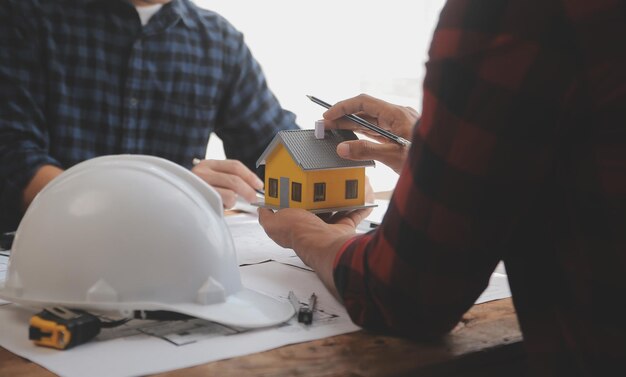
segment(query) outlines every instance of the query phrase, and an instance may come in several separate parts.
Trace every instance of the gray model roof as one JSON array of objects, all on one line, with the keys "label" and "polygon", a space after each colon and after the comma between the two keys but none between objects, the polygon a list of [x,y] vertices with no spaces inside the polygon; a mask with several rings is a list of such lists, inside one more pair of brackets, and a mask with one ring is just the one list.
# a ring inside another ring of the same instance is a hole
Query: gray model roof
[{"label": "gray model roof", "polygon": [[295,162],[304,170],[308,170],[331,169],[374,166],[374,160],[356,161],[344,159],[337,155],[336,148],[339,143],[349,140],[356,140],[357,136],[351,131],[347,130],[325,130],[325,139],[316,139],[313,128],[303,130],[280,130],[257,161],[256,166],[265,165],[265,160],[269,154],[279,143],[283,144]]}]

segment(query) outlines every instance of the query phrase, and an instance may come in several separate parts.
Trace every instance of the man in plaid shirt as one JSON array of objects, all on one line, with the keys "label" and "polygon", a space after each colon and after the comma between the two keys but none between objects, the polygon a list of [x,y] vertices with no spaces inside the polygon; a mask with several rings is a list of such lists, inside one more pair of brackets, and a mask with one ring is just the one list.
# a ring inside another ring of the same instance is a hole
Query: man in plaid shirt
[{"label": "man in plaid shirt", "polygon": [[[126,153],[156,155],[189,168],[219,191],[226,206],[232,205],[238,194],[251,202],[256,199],[254,189],[262,188],[262,181],[252,172],[256,160],[278,130],[297,128],[294,114],[284,110],[268,87],[262,70],[244,42],[242,34],[219,15],[197,7],[188,0],[125,1],[93,0],[51,1],[35,0],[5,0],[0,3],[0,231],[15,230],[25,208],[46,183],[74,164],[101,155]],[[205,156],[209,136],[213,131],[222,139],[228,161],[203,161],[192,167],[193,158]]]},{"label": "man in plaid shirt", "polygon": [[[500,260],[504,262],[530,363],[529,375],[564,376],[626,376],[626,310],[622,300],[626,291],[626,2],[622,0],[571,1],[553,0],[448,0],[433,37],[424,85],[423,113],[418,126],[413,128],[413,144],[408,153],[396,145],[368,143],[362,140],[338,146],[338,153],[349,158],[378,158],[401,173],[382,224],[367,234],[355,235],[355,226],[365,214],[357,211],[331,225],[301,209],[259,210],[260,221],[270,236],[283,246],[293,248],[304,261],[315,270],[328,288],[344,303],[353,321],[365,328],[419,339],[440,337],[452,329],[488,285],[491,274]],[[417,119],[414,112],[364,95],[335,104],[325,115],[328,127],[354,127],[341,120],[342,115],[356,112],[405,137]]]}]

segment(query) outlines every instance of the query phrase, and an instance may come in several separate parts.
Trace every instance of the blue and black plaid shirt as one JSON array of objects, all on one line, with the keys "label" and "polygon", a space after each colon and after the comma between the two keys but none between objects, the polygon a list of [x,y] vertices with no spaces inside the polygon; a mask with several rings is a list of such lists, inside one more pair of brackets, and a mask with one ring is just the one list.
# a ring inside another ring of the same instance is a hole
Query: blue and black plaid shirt
[{"label": "blue and black plaid shirt", "polygon": [[296,128],[295,116],[282,108],[268,87],[261,69],[244,42],[242,34],[223,18],[212,12],[198,8],[187,0],[175,0],[165,6],[143,27],[133,6],[123,1],[68,1],[6,0],[0,3],[0,227],[4,230],[15,228],[21,216],[19,208],[23,189],[41,164],[53,164],[65,169],[81,161],[101,155],[126,153],[156,155],[190,168],[193,157],[204,157],[210,133],[214,132],[223,140],[226,157],[240,160],[251,168],[277,130]]}]

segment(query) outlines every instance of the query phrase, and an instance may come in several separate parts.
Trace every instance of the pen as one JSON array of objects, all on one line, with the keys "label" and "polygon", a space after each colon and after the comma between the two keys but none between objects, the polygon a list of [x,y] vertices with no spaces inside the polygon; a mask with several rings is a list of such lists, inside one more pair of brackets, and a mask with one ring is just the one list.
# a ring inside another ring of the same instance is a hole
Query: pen
[{"label": "pen", "polygon": [[[356,115],[352,114],[347,114],[343,117],[345,117],[359,124],[364,127],[381,135],[397,143],[406,147],[410,147],[412,143],[408,140],[392,133]],[[328,103],[313,96],[307,95],[310,100],[319,105],[328,109],[333,106]]]}]

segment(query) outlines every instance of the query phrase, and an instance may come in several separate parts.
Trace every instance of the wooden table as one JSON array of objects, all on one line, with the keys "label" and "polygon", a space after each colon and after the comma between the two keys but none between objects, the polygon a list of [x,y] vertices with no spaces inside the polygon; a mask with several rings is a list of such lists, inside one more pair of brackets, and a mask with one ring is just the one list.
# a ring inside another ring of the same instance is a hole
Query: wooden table
[{"label": "wooden table", "polygon": [[[160,377],[230,376],[234,377],[249,376],[452,376],[523,376],[525,358],[522,350],[521,335],[511,300],[507,298],[476,305],[466,314],[460,324],[439,343],[421,343],[398,338],[373,334],[362,331],[282,347],[268,351],[159,374]],[[0,377],[49,377],[55,374],[0,347]]]}]

